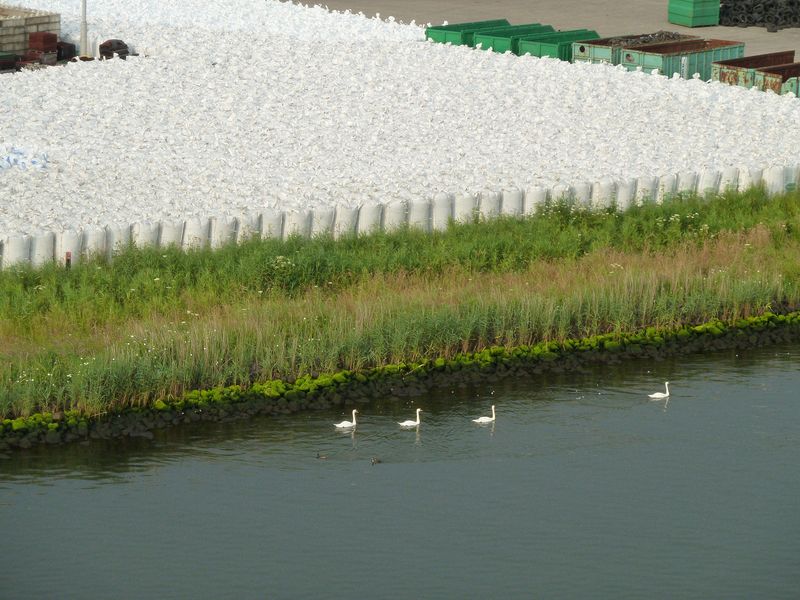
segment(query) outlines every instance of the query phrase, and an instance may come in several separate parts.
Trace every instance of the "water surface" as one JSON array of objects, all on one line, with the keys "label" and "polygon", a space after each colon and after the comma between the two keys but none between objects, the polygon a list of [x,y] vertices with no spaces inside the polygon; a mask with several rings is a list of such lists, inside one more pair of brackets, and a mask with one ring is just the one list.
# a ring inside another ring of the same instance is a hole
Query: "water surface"
[{"label": "water surface", "polygon": [[[10,454],[0,461],[0,598],[546,598],[796,598],[800,583],[800,346],[682,357],[662,362],[638,361],[584,372],[437,390],[419,398],[359,405],[360,422],[355,434],[336,432],[331,423],[349,417],[349,409],[218,424],[194,424],[156,433],[155,439],[103,441]],[[421,427],[402,431],[395,422],[412,417],[417,405],[423,408]],[[494,402],[499,416],[494,426],[475,426],[470,419],[489,413]],[[668,379],[673,394],[669,401],[650,402],[646,394],[662,389]]]}]

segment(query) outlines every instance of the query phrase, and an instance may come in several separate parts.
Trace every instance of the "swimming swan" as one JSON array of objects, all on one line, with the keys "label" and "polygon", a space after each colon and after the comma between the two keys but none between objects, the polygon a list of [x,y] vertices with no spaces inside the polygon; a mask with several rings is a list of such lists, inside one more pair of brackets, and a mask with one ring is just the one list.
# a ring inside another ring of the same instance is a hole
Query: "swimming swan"
[{"label": "swimming swan", "polygon": [[355,408],[352,412],[352,422],[345,420],[339,423],[334,424],[336,428],[342,428],[340,429],[348,428],[352,428],[356,427],[356,413],[358,412]]},{"label": "swimming swan", "polygon": [[490,417],[486,416],[482,416],[476,419],[471,420],[474,422],[481,424],[485,424],[495,422],[496,418],[495,409],[495,405],[491,405],[492,416]]},{"label": "swimming swan", "polygon": [[420,412],[423,410],[417,407],[416,412],[416,421],[410,420],[403,421],[398,423],[401,427],[414,427],[420,425]]},{"label": "swimming swan", "polygon": [[669,383],[668,380],[665,384],[666,393],[658,392],[649,395],[649,398],[656,400],[657,400],[670,397],[669,388]]}]

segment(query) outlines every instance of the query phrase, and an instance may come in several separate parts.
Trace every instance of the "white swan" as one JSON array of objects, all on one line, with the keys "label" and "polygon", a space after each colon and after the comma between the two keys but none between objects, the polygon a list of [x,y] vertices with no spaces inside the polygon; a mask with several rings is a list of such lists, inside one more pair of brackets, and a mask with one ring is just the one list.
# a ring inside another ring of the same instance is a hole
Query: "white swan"
[{"label": "white swan", "polygon": [[492,416],[490,417],[486,416],[482,416],[476,419],[471,420],[476,423],[483,424],[493,423],[496,420],[495,405],[491,405]]},{"label": "white swan", "polygon": [[420,412],[423,410],[417,407],[416,412],[416,421],[408,420],[397,423],[402,427],[417,427],[420,423]]},{"label": "white swan", "polygon": [[665,382],[665,387],[666,391],[665,393],[661,392],[657,392],[649,395],[649,398],[656,400],[667,398],[670,396],[669,389],[669,381]]},{"label": "white swan", "polygon": [[336,428],[344,429],[347,428],[352,428],[356,427],[356,413],[358,412],[355,408],[352,412],[352,422],[345,420],[339,423],[334,424]]}]

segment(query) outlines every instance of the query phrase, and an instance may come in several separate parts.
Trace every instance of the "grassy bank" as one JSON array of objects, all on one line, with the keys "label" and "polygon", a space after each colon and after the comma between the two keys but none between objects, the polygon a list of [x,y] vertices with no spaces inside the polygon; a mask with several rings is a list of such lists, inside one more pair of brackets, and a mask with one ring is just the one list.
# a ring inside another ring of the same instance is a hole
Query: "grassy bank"
[{"label": "grassy bank", "polygon": [[445,358],[495,345],[509,348],[556,340],[737,318],[800,307],[800,205],[798,193],[769,201],[759,190],[706,202],[695,198],[636,209],[624,214],[575,212],[566,207],[552,207],[533,219],[458,226],[444,234],[427,235],[410,231],[335,242],[323,239],[252,243],[212,253],[148,252],[132,250],[109,265],[99,262],[67,270],[52,269],[0,273],[0,414],[8,418],[38,411],[77,410],[88,414],[153,403],[190,390],[279,379],[292,380],[301,375]]}]

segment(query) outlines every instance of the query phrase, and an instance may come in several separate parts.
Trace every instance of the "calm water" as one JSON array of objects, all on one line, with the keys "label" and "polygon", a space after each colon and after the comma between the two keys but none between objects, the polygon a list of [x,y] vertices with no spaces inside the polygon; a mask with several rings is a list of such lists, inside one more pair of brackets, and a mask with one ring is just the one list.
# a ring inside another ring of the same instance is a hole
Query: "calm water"
[{"label": "calm water", "polygon": [[[156,439],[101,442],[8,456],[0,462],[0,598],[798,598],[800,572],[800,346],[785,346],[740,353],[712,354],[661,362],[638,361],[583,373],[441,391],[409,401],[360,405],[362,419],[354,436],[333,431],[344,410],[222,424],[199,424],[157,434]],[[424,409],[419,430],[401,431],[395,421],[411,418],[417,405]],[[495,426],[478,427],[469,420],[487,412],[496,402],[499,416]],[[665,379],[672,381],[669,403],[649,401],[647,393],[662,390]]]}]

